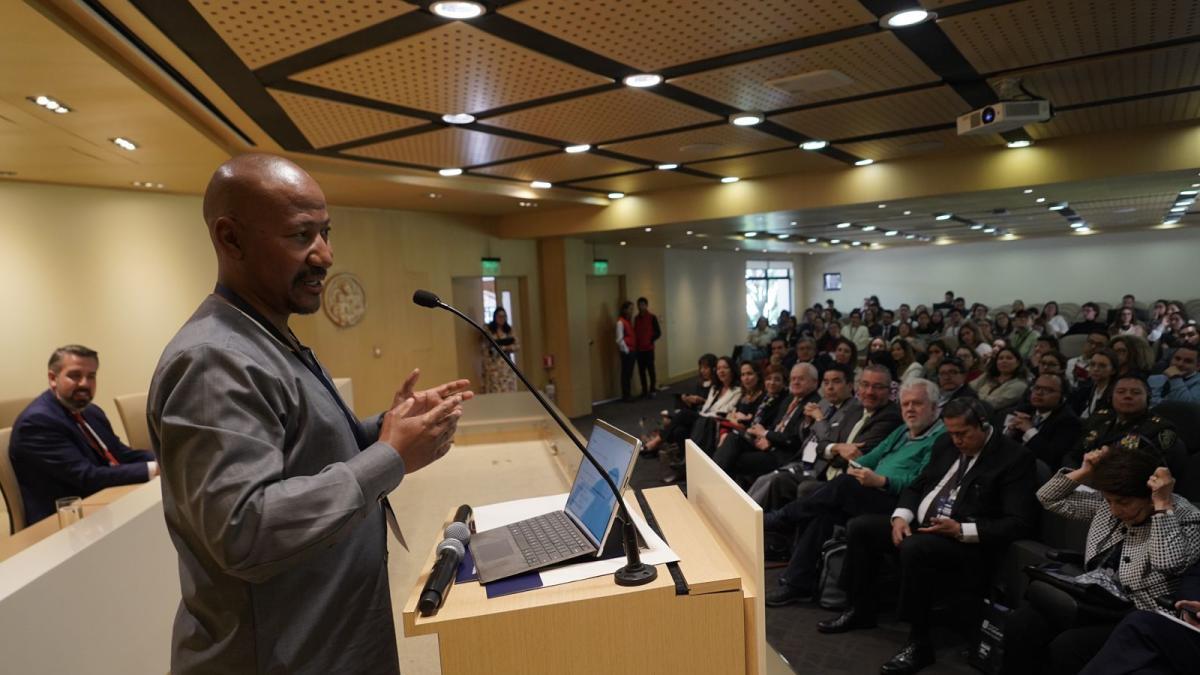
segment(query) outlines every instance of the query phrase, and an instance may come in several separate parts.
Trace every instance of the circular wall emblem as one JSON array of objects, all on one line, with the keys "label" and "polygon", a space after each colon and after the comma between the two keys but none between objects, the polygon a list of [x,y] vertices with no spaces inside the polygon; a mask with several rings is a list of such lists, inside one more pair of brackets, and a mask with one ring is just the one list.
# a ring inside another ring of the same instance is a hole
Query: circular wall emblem
[{"label": "circular wall emblem", "polygon": [[353,274],[342,273],[333,276],[327,280],[323,293],[323,305],[325,313],[336,326],[344,328],[353,326],[360,322],[365,314],[366,308],[365,292],[361,283]]}]

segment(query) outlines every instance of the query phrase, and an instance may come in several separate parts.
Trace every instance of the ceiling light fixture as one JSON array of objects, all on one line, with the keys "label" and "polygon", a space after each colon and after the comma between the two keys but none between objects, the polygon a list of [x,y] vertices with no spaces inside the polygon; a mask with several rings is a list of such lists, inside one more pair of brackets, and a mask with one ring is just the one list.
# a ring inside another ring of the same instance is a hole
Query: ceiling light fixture
[{"label": "ceiling light fixture", "polygon": [[708,245],[703,245],[702,248],[702,250],[708,250]]},{"label": "ceiling light fixture", "polygon": [[627,244],[627,242],[623,240],[619,242],[620,247],[621,246],[626,246]]},{"label": "ceiling light fixture", "polygon": [[448,177],[452,177],[461,175],[464,171],[460,168],[445,168],[438,171],[441,176]]},{"label": "ceiling light fixture", "polygon": [[624,198],[625,194],[622,192],[611,192],[606,196],[611,200],[616,200]]},{"label": "ceiling light fixture", "polygon": [[734,250],[736,252],[740,252],[740,247],[735,247]]},{"label": "ceiling light fixture", "polygon": [[443,196],[439,193],[431,192],[427,194],[427,197],[431,199],[439,199]]},{"label": "ceiling light fixture", "polygon": [[814,237],[811,237],[806,240],[808,244],[809,243],[817,243],[818,239]]},{"label": "ceiling light fixture", "polygon": [[1173,213],[1184,213],[1188,210],[1188,206],[1177,206],[1179,207],[1174,207],[1169,210]]},{"label": "ceiling light fixture", "polygon": [[988,234],[992,234],[996,232],[996,228],[992,227],[991,227],[984,229],[983,232]]},{"label": "ceiling light fixture", "polygon": [[1172,226],[1178,224],[1179,220],[1178,218],[1168,218],[1163,220],[1161,224],[1164,226]]},{"label": "ceiling light fixture", "polygon": [[665,244],[665,248],[669,249],[673,246],[672,245],[668,243],[669,244]]},{"label": "ceiling light fixture", "polygon": [[[1200,191],[1196,190],[1186,190],[1179,193],[1182,196],[1196,196]],[[1194,184],[1193,187],[1197,187]]]},{"label": "ceiling light fixture", "polygon": [[472,115],[467,113],[449,113],[442,115],[442,119],[445,123],[459,125],[468,124],[474,122],[476,118]]},{"label": "ceiling light fixture", "polygon": [[1007,147],[1011,149],[1017,149],[1029,147],[1032,145],[1032,141],[1025,139],[1020,139],[1007,142]]},{"label": "ceiling light fixture", "polygon": [[692,236],[694,233],[694,231],[692,230],[687,230],[686,233],[687,236]]},{"label": "ceiling light fixture", "polygon": [[976,223],[970,226],[970,229],[975,230],[980,230],[986,227],[982,224]]},{"label": "ceiling light fixture", "polygon": [[1089,227],[1085,226],[1075,230],[1076,234],[1086,235],[1095,232]]},{"label": "ceiling light fixture", "polygon": [[1086,223],[1082,221],[1076,221],[1070,223],[1070,229],[1078,229],[1087,227]]},{"label": "ceiling light fixture", "polygon": [[53,98],[43,95],[36,96],[26,96],[28,100],[46,109],[59,114],[64,114],[72,111],[69,108]]},{"label": "ceiling light fixture", "polygon": [[721,183],[727,184],[739,182],[740,178],[735,176],[727,176],[721,178]]},{"label": "ceiling light fixture", "polygon": [[831,244],[835,244],[834,245],[841,243],[841,239],[832,239],[828,242]]},{"label": "ceiling light fixture", "polygon": [[1025,189],[1024,191],[1023,189],[1023,194],[1031,194],[1035,191],[1032,189]]},{"label": "ceiling light fixture", "polygon": [[660,84],[663,80],[662,76],[658,74],[644,73],[639,73],[626,76],[623,80],[624,84],[631,87],[642,88],[652,87]]},{"label": "ceiling light fixture", "polygon": [[838,229],[843,229],[848,228],[852,225],[851,224],[850,222],[841,222],[836,225],[837,230]]},{"label": "ceiling light fixture", "polygon": [[728,121],[735,126],[753,126],[761,123],[765,120],[765,116],[762,112],[756,111],[745,111],[732,114],[728,117]]},{"label": "ceiling light fixture", "polygon": [[576,154],[586,152],[591,149],[591,144],[579,144],[575,145],[568,146],[564,148],[565,152],[571,154]]},{"label": "ceiling light fixture", "polygon": [[865,225],[861,227],[862,231],[867,232],[874,231],[877,227],[873,225]]},{"label": "ceiling light fixture", "polygon": [[748,231],[743,234],[744,237],[751,238],[756,237],[758,233],[755,231]]},{"label": "ceiling light fixture", "polygon": [[903,215],[907,216],[912,214],[912,211],[910,210],[905,210],[903,213]]},{"label": "ceiling light fixture", "polygon": [[782,233],[778,235],[777,236],[778,239],[783,240],[790,238],[790,234],[786,233]]},{"label": "ceiling light fixture", "polygon": [[535,180],[530,183],[530,187],[536,189],[548,189],[552,187],[552,185],[550,182],[542,181]]},{"label": "ceiling light fixture", "polygon": [[799,147],[804,150],[809,151],[817,151],[825,148],[828,146],[828,142],[821,140],[814,140],[803,142]]},{"label": "ceiling light fixture", "polygon": [[440,0],[430,5],[430,11],[434,14],[443,18],[454,20],[466,20],[478,17],[486,13],[486,8],[482,3],[468,0]]},{"label": "ceiling light fixture", "polygon": [[1035,199],[1035,203],[1039,203],[1040,204],[1045,202],[1047,198],[1043,197],[1039,197]]},{"label": "ceiling light fixture", "polygon": [[529,208],[537,208],[538,204],[536,202],[526,201],[522,201],[518,203],[520,207]]},{"label": "ceiling light fixture", "polygon": [[877,205],[877,208],[882,209],[886,208],[887,206],[886,204],[882,204],[882,203]]},{"label": "ceiling light fixture", "polygon": [[940,213],[935,215],[935,220],[940,221],[945,221],[951,219],[954,215],[950,213]]},{"label": "ceiling light fixture", "polygon": [[644,227],[644,232],[648,232],[646,233],[652,232],[652,227],[646,226],[648,227]]},{"label": "ceiling light fixture", "polygon": [[936,18],[936,13],[918,8],[910,8],[889,13],[880,19],[880,26],[886,28],[904,28],[923,23]]},{"label": "ceiling light fixture", "polygon": [[1195,203],[1196,199],[1180,199],[1175,202],[1175,206],[1189,206]]},{"label": "ceiling light fixture", "polygon": [[909,234],[905,236],[905,239],[909,240],[913,240],[917,238],[917,235],[913,234]]},{"label": "ceiling light fixture", "polygon": [[874,159],[865,158],[855,162],[855,166],[860,166],[858,167],[866,166],[870,165],[874,163]]},{"label": "ceiling light fixture", "polygon": [[1061,211],[1067,208],[1070,205],[1066,202],[1059,202],[1048,207],[1049,210],[1054,211]]},{"label": "ceiling light fixture", "polygon": [[673,170],[677,168],[679,164],[671,163],[666,163],[662,164],[658,164],[655,169],[662,170]]},{"label": "ceiling light fixture", "polygon": [[125,150],[130,151],[136,150],[138,148],[137,144],[132,141],[122,137],[116,137],[110,139],[111,142]]},{"label": "ceiling light fixture", "polygon": [[861,241],[852,241],[851,244],[851,246],[859,246],[861,245]]},{"label": "ceiling light fixture", "polygon": [[886,237],[891,237],[895,236],[899,234],[897,230],[889,230],[884,233]]}]

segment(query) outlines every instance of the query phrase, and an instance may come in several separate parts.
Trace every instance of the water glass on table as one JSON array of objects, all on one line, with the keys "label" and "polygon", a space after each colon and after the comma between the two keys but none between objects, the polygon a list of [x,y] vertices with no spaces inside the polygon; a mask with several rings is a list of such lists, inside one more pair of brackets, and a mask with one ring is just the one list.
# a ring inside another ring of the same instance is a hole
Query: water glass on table
[{"label": "water glass on table", "polygon": [[56,507],[60,529],[78,521],[83,517],[82,497],[73,496],[56,499]]}]

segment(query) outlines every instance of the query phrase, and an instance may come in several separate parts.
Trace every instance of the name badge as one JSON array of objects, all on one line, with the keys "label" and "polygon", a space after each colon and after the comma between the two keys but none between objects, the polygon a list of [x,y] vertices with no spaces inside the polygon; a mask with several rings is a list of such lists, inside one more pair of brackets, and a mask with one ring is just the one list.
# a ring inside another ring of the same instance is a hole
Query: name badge
[{"label": "name badge", "polygon": [[817,442],[814,438],[806,444],[803,449],[801,458],[803,462],[811,464],[817,460]]}]

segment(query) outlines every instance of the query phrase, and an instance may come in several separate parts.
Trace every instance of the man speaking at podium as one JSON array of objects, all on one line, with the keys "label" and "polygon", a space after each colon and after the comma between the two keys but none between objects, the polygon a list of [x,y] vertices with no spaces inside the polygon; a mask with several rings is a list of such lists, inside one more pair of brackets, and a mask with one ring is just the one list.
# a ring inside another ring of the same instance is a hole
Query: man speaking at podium
[{"label": "man speaking at podium", "polygon": [[279,157],[254,154],[238,156],[219,167],[207,187],[202,208],[219,264],[217,286],[167,346],[154,373],[148,404],[152,441],[162,476],[163,506],[169,534],[178,553],[182,597],[173,628],[171,673],[397,673],[399,669],[386,565],[386,519],[394,520],[385,497],[404,477],[443,456],[450,446],[464,400],[472,396],[465,379],[414,393],[417,370],[404,382],[388,412],[361,423],[343,402],[325,371],[287,326],[289,315],[317,312],[326,271],[332,264],[329,217],[323,192],[299,166]]}]

